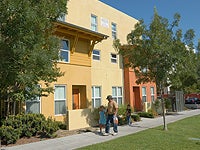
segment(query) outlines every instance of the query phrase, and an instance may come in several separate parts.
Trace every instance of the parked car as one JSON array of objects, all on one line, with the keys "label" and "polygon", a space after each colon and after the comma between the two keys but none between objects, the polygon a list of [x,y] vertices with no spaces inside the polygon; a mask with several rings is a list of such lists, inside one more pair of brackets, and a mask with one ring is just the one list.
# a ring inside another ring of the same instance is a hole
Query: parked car
[{"label": "parked car", "polygon": [[185,101],[185,104],[200,104],[200,99],[195,97],[189,97],[191,98],[187,98]]}]

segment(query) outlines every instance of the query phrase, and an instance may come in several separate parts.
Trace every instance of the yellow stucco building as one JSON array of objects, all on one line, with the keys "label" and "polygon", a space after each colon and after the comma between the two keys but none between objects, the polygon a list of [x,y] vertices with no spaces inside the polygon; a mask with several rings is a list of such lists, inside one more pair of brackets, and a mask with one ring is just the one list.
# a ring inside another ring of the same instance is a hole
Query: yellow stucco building
[{"label": "yellow stucco building", "polygon": [[91,122],[90,113],[92,108],[107,104],[106,95],[112,95],[116,99],[119,105],[124,103],[124,75],[122,58],[118,55],[116,50],[113,47],[113,39],[120,39],[122,44],[126,44],[126,37],[129,32],[133,30],[137,20],[97,0],[70,0],[67,5],[68,13],[62,20],[55,23],[55,34],[61,38],[61,49],[60,53],[64,60],[59,61],[58,65],[65,74],[59,78],[57,82],[52,85],[56,91],[47,97],[40,97],[35,103],[27,102],[26,105],[26,111],[37,111],[45,115],[46,117],[51,116],[57,120],[60,121],[66,122],[68,129],[71,130],[90,126]]}]

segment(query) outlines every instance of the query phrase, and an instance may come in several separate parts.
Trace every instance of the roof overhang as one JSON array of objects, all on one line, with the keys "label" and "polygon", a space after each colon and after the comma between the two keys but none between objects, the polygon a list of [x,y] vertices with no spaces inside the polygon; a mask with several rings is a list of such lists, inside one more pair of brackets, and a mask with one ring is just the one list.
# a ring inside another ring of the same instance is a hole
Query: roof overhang
[{"label": "roof overhang", "polygon": [[89,56],[91,56],[92,51],[94,47],[94,45],[102,41],[103,40],[108,38],[108,36],[107,35],[92,31],[88,29],[72,24],[66,22],[58,21],[54,23],[55,27],[55,33],[59,35],[60,34],[71,36],[74,38],[74,42],[72,43],[72,47],[71,51],[72,53],[74,52],[79,38],[85,39],[89,41],[90,43],[89,51],[88,52]]}]

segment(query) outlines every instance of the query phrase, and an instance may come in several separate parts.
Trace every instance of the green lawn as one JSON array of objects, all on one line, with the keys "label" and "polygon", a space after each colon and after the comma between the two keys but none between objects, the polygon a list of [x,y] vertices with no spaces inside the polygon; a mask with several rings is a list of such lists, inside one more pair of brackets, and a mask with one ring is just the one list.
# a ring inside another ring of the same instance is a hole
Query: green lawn
[{"label": "green lawn", "polygon": [[92,150],[200,150],[200,115],[199,115],[192,117],[181,120],[174,123],[168,124],[168,131],[164,131],[162,126],[150,129],[143,131],[130,135],[124,137],[120,137],[114,140],[102,143],[89,146],[81,148],[79,149]]}]

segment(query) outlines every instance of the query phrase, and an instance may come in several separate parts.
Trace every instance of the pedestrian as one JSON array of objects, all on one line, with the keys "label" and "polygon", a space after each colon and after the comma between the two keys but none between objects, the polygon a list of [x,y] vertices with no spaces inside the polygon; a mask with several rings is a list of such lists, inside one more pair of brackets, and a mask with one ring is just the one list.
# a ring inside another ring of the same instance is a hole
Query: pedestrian
[{"label": "pedestrian", "polygon": [[104,135],[103,134],[103,131],[101,131],[105,128],[106,120],[106,113],[105,108],[102,104],[99,108],[99,122],[100,134]]},{"label": "pedestrian", "polygon": [[114,133],[111,135],[117,135],[118,133],[118,126],[117,128],[118,123],[117,118],[118,106],[117,104],[113,99],[111,95],[108,95],[106,99],[108,100],[107,116],[106,123],[106,127],[104,135],[106,136],[109,135],[110,131],[110,125],[113,124],[113,129]]},{"label": "pedestrian", "polygon": [[130,125],[131,125],[131,109],[130,104],[128,104],[126,110],[126,116],[127,124]]}]

